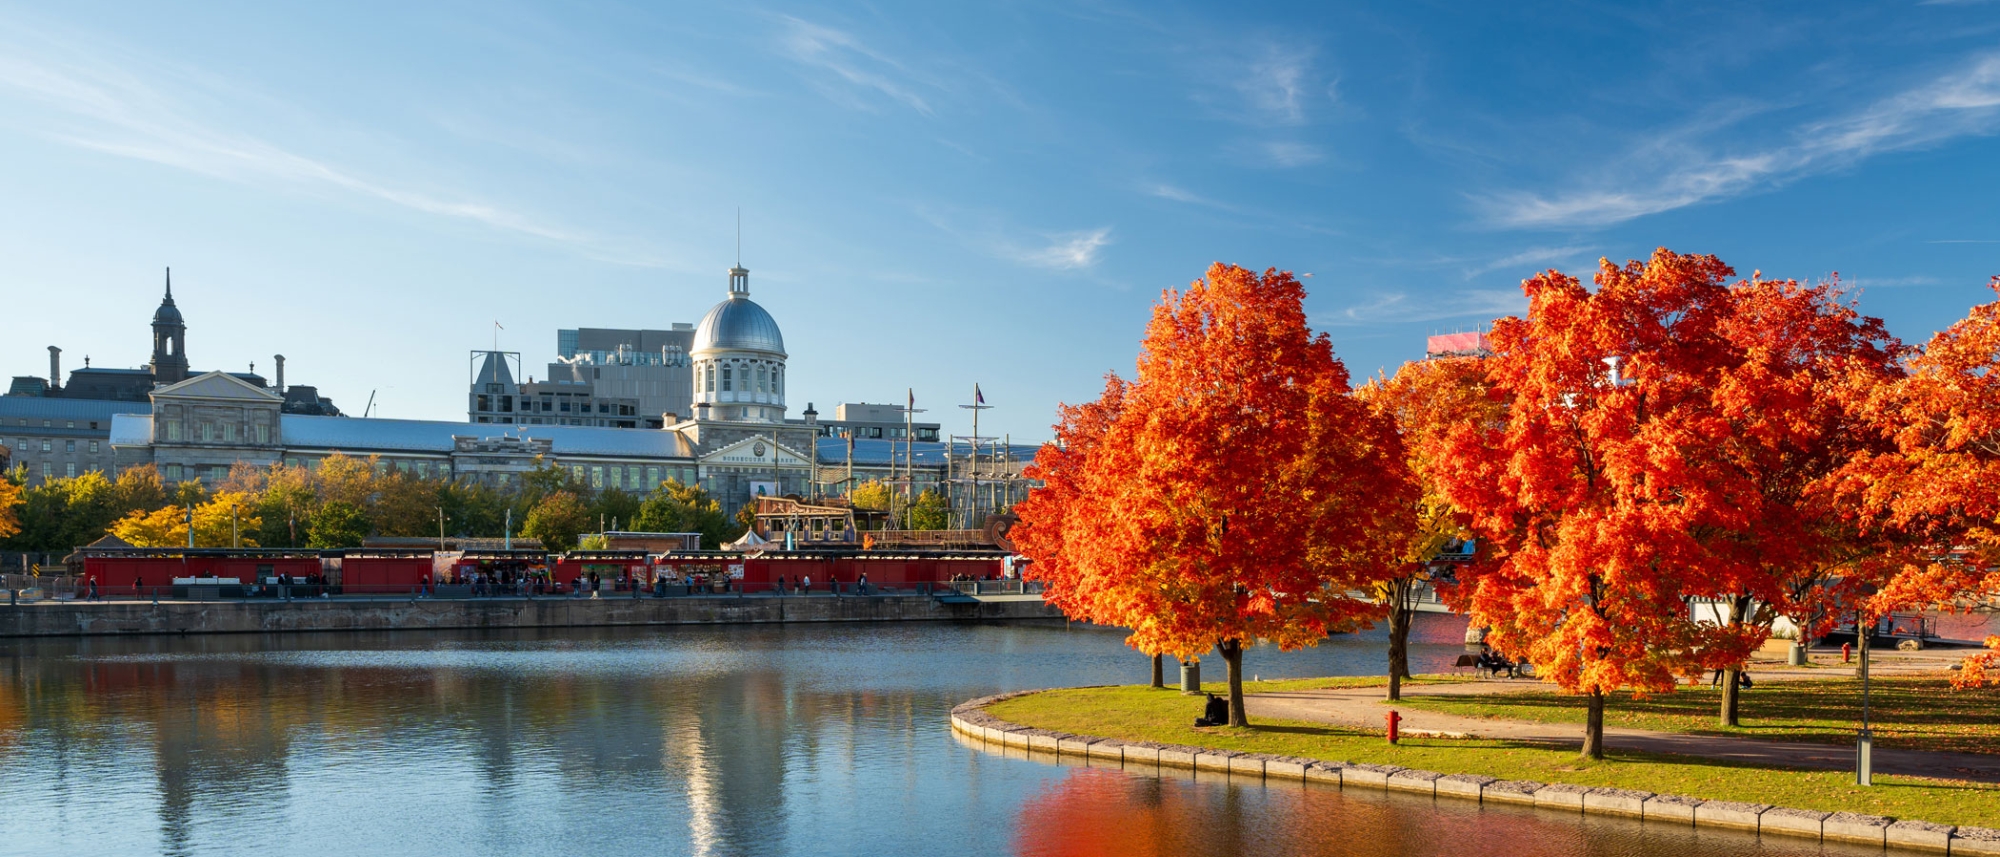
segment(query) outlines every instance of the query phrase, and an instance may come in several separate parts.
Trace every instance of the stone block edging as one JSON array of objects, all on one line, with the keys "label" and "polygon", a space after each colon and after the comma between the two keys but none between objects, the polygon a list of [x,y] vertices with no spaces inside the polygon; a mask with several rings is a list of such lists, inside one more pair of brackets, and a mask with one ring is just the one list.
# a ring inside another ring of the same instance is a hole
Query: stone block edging
[{"label": "stone block edging", "polygon": [[1032,728],[1002,720],[984,711],[991,704],[1043,691],[1030,689],[969,700],[951,709],[950,719],[953,730],[986,743],[1044,751],[1063,756],[1211,772],[1285,782],[1317,782],[1344,788],[1350,785],[1431,794],[1437,797],[1543,807],[1569,813],[1619,816],[1806,839],[1880,845],[1889,849],[1982,857],[2000,857],[2000,830],[1978,827],[1960,827],[1847,812],[1826,812],[1617,789],[1505,780],[1474,774],[1444,774],[1389,765],[1362,764],[1151,742],[1132,742]]}]

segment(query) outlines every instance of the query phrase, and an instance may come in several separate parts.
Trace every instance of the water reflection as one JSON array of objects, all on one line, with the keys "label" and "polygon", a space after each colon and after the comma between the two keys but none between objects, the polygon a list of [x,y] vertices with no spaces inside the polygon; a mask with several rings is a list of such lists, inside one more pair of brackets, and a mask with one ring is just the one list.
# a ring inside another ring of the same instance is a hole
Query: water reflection
[{"label": "water reflection", "polygon": [[[1360,804],[1332,796],[1158,779],[1009,759],[954,743],[944,713],[962,699],[1013,688],[1143,681],[1147,665],[1112,633],[1053,625],[913,625],[429,634],[374,633],[0,642],[0,853],[377,855],[384,854],[771,854],[1314,853],[1357,841],[1329,826],[1367,825],[1372,841],[1407,844],[1436,835],[1458,809]],[[1291,655],[1253,649],[1245,669],[1265,677],[1380,672],[1383,640],[1374,632]],[[1591,853],[1600,836],[1525,816],[1506,820],[1518,843],[1563,845],[1500,853]],[[1446,618],[1419,624],[1416,668],[1437,669],[1459,654],[1462,628]]]}]

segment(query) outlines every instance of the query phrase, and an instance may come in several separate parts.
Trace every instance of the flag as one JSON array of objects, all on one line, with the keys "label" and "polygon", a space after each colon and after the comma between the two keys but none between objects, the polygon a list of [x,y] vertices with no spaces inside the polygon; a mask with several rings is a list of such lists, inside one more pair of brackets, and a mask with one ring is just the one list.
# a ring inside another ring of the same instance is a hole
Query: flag
[{"label": "flag", "polygon": [[984,405],[985,403],[979,384],[975,383],[975,404],[980,405]]},{"label": "flag", "polygon": [[909,388],[908,405],[908,409],[914,409],[914,393],[913,388]]},{"label": "flag", "polygon": [[504,330],[504,327],[496,320],[493,325],[498,329]]}]

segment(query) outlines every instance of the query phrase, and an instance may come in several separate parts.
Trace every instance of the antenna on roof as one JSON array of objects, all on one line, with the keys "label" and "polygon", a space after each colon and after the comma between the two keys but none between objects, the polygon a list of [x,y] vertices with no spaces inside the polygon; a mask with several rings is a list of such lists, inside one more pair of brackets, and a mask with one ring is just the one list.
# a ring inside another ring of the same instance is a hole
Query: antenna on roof
[{"label": "antenna on roof", "polygon": [[737,242],[736,265],[739,269],[741,266],[741,239],[742,235],[741,224],[741,210],[739,205],[737,213]]}]

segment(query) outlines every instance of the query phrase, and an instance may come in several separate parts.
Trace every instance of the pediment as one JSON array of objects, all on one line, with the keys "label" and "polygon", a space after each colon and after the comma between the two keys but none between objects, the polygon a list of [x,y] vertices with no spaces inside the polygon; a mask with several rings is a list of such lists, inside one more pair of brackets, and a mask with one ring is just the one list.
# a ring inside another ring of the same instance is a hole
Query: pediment
[{"label": "pediment", "polygon": [[809,464],[807,459],[790,448],[776,445],[767,437],[750,437],[725,446],[702,456],[699,460],[701,464],[714,465],[804,467]]},{"label": "pediment", "polygon": [[152,396],[156,398],[193,398],[277,404],[282,404],[282,397],[221,371],[212,371],[153,391]]}]

